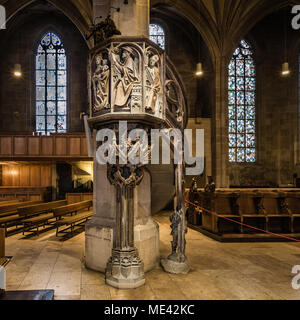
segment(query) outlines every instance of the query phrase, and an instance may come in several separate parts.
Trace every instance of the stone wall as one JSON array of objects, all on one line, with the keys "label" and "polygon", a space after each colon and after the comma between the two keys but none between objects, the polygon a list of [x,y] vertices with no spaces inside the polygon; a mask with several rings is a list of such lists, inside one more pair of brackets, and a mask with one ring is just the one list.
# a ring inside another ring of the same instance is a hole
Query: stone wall
[{"label": "stone wall", "polygon": [[[293,183],[293,174],[297,172],[300,177],[300,171],[296,169],[295,165],[297,161],[298,121],[298,95],[299,91],[298,86],[299,66],[298,62],[299,50],[299,41],[300,31],[295,31],[289,26],[289,12],[284,20],[284,9],[278,12],[269,16],[256,25],[245,38],[254,46],[257,71],[257,146],[258,157],[256,164],[242,165],[229,165],[228,173],[231,185],[276,186],[284,186]],[[287,23],[287,38],[288,60],[290,64],[291,75],[287,77],[282,77],[281,73],[282,63],[286,60],[284,51],[284,23]]]}]

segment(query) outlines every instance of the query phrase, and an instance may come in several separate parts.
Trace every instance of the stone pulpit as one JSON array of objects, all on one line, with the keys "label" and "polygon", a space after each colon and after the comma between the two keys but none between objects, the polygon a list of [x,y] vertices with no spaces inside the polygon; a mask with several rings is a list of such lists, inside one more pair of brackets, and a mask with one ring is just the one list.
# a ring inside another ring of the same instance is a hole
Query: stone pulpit
[{"label": "stone pulpit", "polygon": [[[159,229],[157,223],[151,218],[151,175],[146,166],[147,160],[143,163],[128,162],[128,153],[140,143],[139,139],[132,137],[132,132],[143,130],[147,142],[151,137],[151,129],[174,128],[183,128],[186,108],[182,84],[172,64],[168,61],[164,51],[142,34],[138,36],[126,35],[130,33],[127,25],[121,36],[114,36],[96,45],[90,52],[89,70],[90,114],[87,121],[89,129],[94,158],[94,216],[86,226],[86,267],[106,274],[106,283],[114,287],[122,289],[137,288],[145,283],[145,273],[156,267],[160,263],[159,240]],[[138,5],[139,10],[133,10],[134,14],[147,10],[149,16],[149,1],[132,1]],[[104,162],[100,151],[106,149],[105,158],[115,161]],[[146,158],[151,157],[150,147],[145,152]],[[147,28],[137,28],[136,30],[148,29],[147,18],[143,25]],[[129,15],[130,7],[125,7],[124,12]],[[142,20],[137,17],[135,21],[140,25]],[[111,138],[110,142],[104,139],[104,135]],[[138,4],[145,2],[144,7]]]}]

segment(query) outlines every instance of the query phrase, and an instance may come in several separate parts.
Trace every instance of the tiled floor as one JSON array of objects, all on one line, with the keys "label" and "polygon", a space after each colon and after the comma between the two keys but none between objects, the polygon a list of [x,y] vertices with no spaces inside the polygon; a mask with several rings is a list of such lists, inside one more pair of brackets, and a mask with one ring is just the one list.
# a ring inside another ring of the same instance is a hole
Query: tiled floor
[{"label": "tiled floor", "polygon": [[[136,290],[117,290],[106,285],[102,274],[87,270],[83,265],[84,253],[84,233],[65,242],[61,242],[56,239],[54,231],[46,233],[37,238],[24,240],[21,235],[14,236],[7,239],[7,254],[15,257],[7,268],[7,290],[16,290],[55,289],[55,299],[89,299],[120,299],[131,300],[138,299],[177,300],[192,299],[198,300],[223,299],[300,299],[300,290],[292,290],[291,281],[294,276],[291,272],[293,266],[300,265],[300,243],[236,243],[232,244],[216,242],[190,229],[187,236],[187,253],[192,269],[188,275],[173,275],[165,273],[160,267],[146,274],[146,286]],[[159,222],[161,242],[161,256],[166,257],[170,252],[170,232],[168,214],[164,213],[155,219]]]}]

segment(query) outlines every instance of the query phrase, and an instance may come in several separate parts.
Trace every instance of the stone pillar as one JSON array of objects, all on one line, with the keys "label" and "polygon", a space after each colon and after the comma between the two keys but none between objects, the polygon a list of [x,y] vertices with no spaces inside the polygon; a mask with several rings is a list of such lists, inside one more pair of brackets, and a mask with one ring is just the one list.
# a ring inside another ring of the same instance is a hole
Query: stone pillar
[{"label": "stone pillar", "polygon": [[112,255],[108,262],[106,272],[106,283],[118,289],[130,289],[137,288],[145,284],[144,265],[139,256],[138,251],[135,247],[134,242],[134,190],[137,185],[139,185],[143,178],[143,169],[138,166],[124,165],[108,165],[108,177],[111,184],[115,186],[116,194],[116,204],[117,208],[116,213],[116,221],[115,234],[113,244]]},{"label": "stone pillar", "polygon": [[150,9],[150,0],[129,0],[127,5],[124,4],[124,1],[112,0],[110,4],[114,7],[119,7],[121,12],[117,12],[114,10],[111,11],[112,18],[116,24],[117,28],[121,33],[123,37],[131,36],[140,37],[149,37]]},{"label": "stone pillar", "polygon": [[[110,4],[110,0],[93,0],[93,19],[94,21],[96,17],[98,17],[102,16],[102,18],[106,18],[109,13]],[[98,20],[97,22],[99,22]]]}]

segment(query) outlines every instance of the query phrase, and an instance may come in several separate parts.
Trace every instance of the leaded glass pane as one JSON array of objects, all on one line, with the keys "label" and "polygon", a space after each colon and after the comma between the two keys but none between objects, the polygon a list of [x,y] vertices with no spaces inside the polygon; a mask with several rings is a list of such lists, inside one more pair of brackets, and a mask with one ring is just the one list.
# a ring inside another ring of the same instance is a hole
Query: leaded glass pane
[{"label": "leaded glass pane", "polygon": [[56,131],[56,117],[54,116],[47,116],[47,129],[50,131]]},{"label": "leaded glass pane", "polygon": [[58,101],[58,114],[62,115],[66,115],[67,111],[66,113],[66,102],[64,101]]},{"label": "leaded glass pane", "polygon": [[36,129],[38,132],[45,131],[45,117],[43,116],[37,116],[36,119]]},{"label": "leaded glass pane", "polygon": [[150,24],[149,27],[149,36],[150,40],[151,40],[163,49],[165,49],[165,34],[164,30],[160,25],[156,24]]},{"label": "leaded glass pane", "polygon": [[51,132],[66,132],[67,126],[67,73],[66,69],[67,65],[65,49],[64,49],[60,38],[55,33],[47,33],[42,39],[40,45],[38,46],[36,58],[36,130],[45,134],[49,134]]},{"label": "leaded glass pane", "polygon": [[45,115],[45,103],[41,101],[37,101],[36,106],[36,114],[39,115]]},{"label": "leaded glass pane", "polygon": [[66,87],[58,87],[58,100],[66,100],[67,96],[66,98]]},{"label": "leaded glass pane", "polygon": [[50,101],[55,101],[56,99],[56,87],[47,87],[47,100]]},{"label": "leaded glass pane", "polygon": [[47,85],[50,86],[55,86],[56,84],[56,71],[47,71]]},{"label": "leaded glass pane", "polygon": [[39,100],[45,100],[45,87],[37,87],[36,90],[36,99]]},{"label": "leaded glass pane", "polygon": [[45,84],[45,71],[38,71],[37,69],[36,74],[36,84],[39,85],[44,86]]},{"label": "leaded glass pane", "polygon": [[234,148],[230,148],[229,151],[229,161],[232,162],[236,162],[236,149]]},{"label": "leaded glass pane", "polygon": [[256,85],[255,70],[255,66],[253,58],[253,53],[250,45],[244,40],[242,40],[233,55],[228,67],[228,94],[229,135],[229,161],[242,163],[245,162],[256,162],[256,130],[256,122],[255,124],[256,114],[255,106],[256,100],[255,91]]},{"label": "leaded glass pane", "polygon": [[44,70],[45,68],[45,54],[38,54],[36,57],[36,69],[39,70]]},{"label": "leaded glass pane", "polygon": [[66,58],[65,54],[59,54],[58,57],[58,69],[63,70],[67,69],[66,68]]},{"label": "leaded glass pane", "polygon": [[48,70],[52,69],[50,70],[55,70],[56,68],[56,54],[51,53],[50,55],[48,52],[47,57],[47,68]]},{"label": "leaded glass pane", "polygon": [[56,102],[51,102],[50,100],[47,104],[47,115],[56,115]]}]

